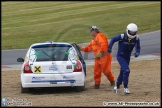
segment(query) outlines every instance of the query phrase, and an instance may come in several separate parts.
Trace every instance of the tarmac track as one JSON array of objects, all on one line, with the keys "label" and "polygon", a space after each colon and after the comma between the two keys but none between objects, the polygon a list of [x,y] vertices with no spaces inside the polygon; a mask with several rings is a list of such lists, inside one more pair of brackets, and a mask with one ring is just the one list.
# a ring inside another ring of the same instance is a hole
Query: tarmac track
[{"label": "tarmac track", "polygon": [[[161,30],[159,30],[157,31],[151,32],[143,34],[139,34],[139,36],[141,43],[141,53],[140,55],[157,54],[161,55],[160,54],[160,41]],[[27,49],[16,49],[14,50],[1,50],[2,54],[2,58],[1,65],[3,65],[0,67],[4,68],[2,66],[9,65],[18,65],[22,64],[17,62],[17,58],[22,57],[24,58],[27,51]],[[94,57],[93,53],[91,52],[92,53],[87,53],[87,54],[83,52],[82,53],[82,54],[84,58],[86,63],[91,62],[93,61]],[[116,56],[118,46],[118,42],[114,43],[112,50],[113,57],[115,58]],[[83,43],[79,45],[84,46],[88,44],[89,43]],[[132,57],[133,55],[135,53],[132,53]]]}]

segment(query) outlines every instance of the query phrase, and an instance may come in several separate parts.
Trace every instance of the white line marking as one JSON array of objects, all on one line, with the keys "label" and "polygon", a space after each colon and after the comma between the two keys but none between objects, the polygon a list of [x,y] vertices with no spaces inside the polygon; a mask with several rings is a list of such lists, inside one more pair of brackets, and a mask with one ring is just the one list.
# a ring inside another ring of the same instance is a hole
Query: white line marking
[{"label": "white line marking", "polygon": [[141,35],[152,34],[153,33],[160,32],[162,30],[158,30],[156,31],[151,32],[140,34],[138,35]]}]

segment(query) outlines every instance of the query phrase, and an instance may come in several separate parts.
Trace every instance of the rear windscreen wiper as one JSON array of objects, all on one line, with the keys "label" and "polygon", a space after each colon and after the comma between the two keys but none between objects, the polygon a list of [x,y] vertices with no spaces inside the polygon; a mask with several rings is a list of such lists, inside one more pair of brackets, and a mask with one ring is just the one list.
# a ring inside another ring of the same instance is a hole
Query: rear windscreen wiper
[{"label": "rear windscreen wiper", "polygon": [[50,57],[46,52],[42,51],[42,52],[50,58]]}]

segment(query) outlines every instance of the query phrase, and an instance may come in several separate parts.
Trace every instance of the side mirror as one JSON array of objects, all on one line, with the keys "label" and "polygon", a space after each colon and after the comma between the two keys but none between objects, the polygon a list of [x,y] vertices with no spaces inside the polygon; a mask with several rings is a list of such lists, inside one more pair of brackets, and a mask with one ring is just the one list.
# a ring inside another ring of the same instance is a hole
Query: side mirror
[{"label": "side mirror", "polygon": [[24,59],[23,58],[19,58],[18,57],[17,62],[24,62]]}]

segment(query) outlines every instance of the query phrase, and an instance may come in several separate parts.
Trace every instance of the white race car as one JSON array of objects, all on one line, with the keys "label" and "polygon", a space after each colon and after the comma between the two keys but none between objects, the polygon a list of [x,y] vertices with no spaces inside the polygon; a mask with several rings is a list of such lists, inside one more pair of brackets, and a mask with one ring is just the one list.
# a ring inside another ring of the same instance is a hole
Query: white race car
[{"label": "white race car", "polygon": [[54,87],[69,87],[67,86],[75,87],[77,91],[81,91],[85,90],[85,85],[86,69],[86,65],[83,58],[81,53],[77,45],[75,44],[63,43],[48,41],[44,43],[36,43],[30,46],[30,47],[27,52],[25,59],[21,58],[16,59],[19,62],[23,62],[23,64],[21,70],[21,91],[22,93],[26,93],[30,91],[30,88]]}]

